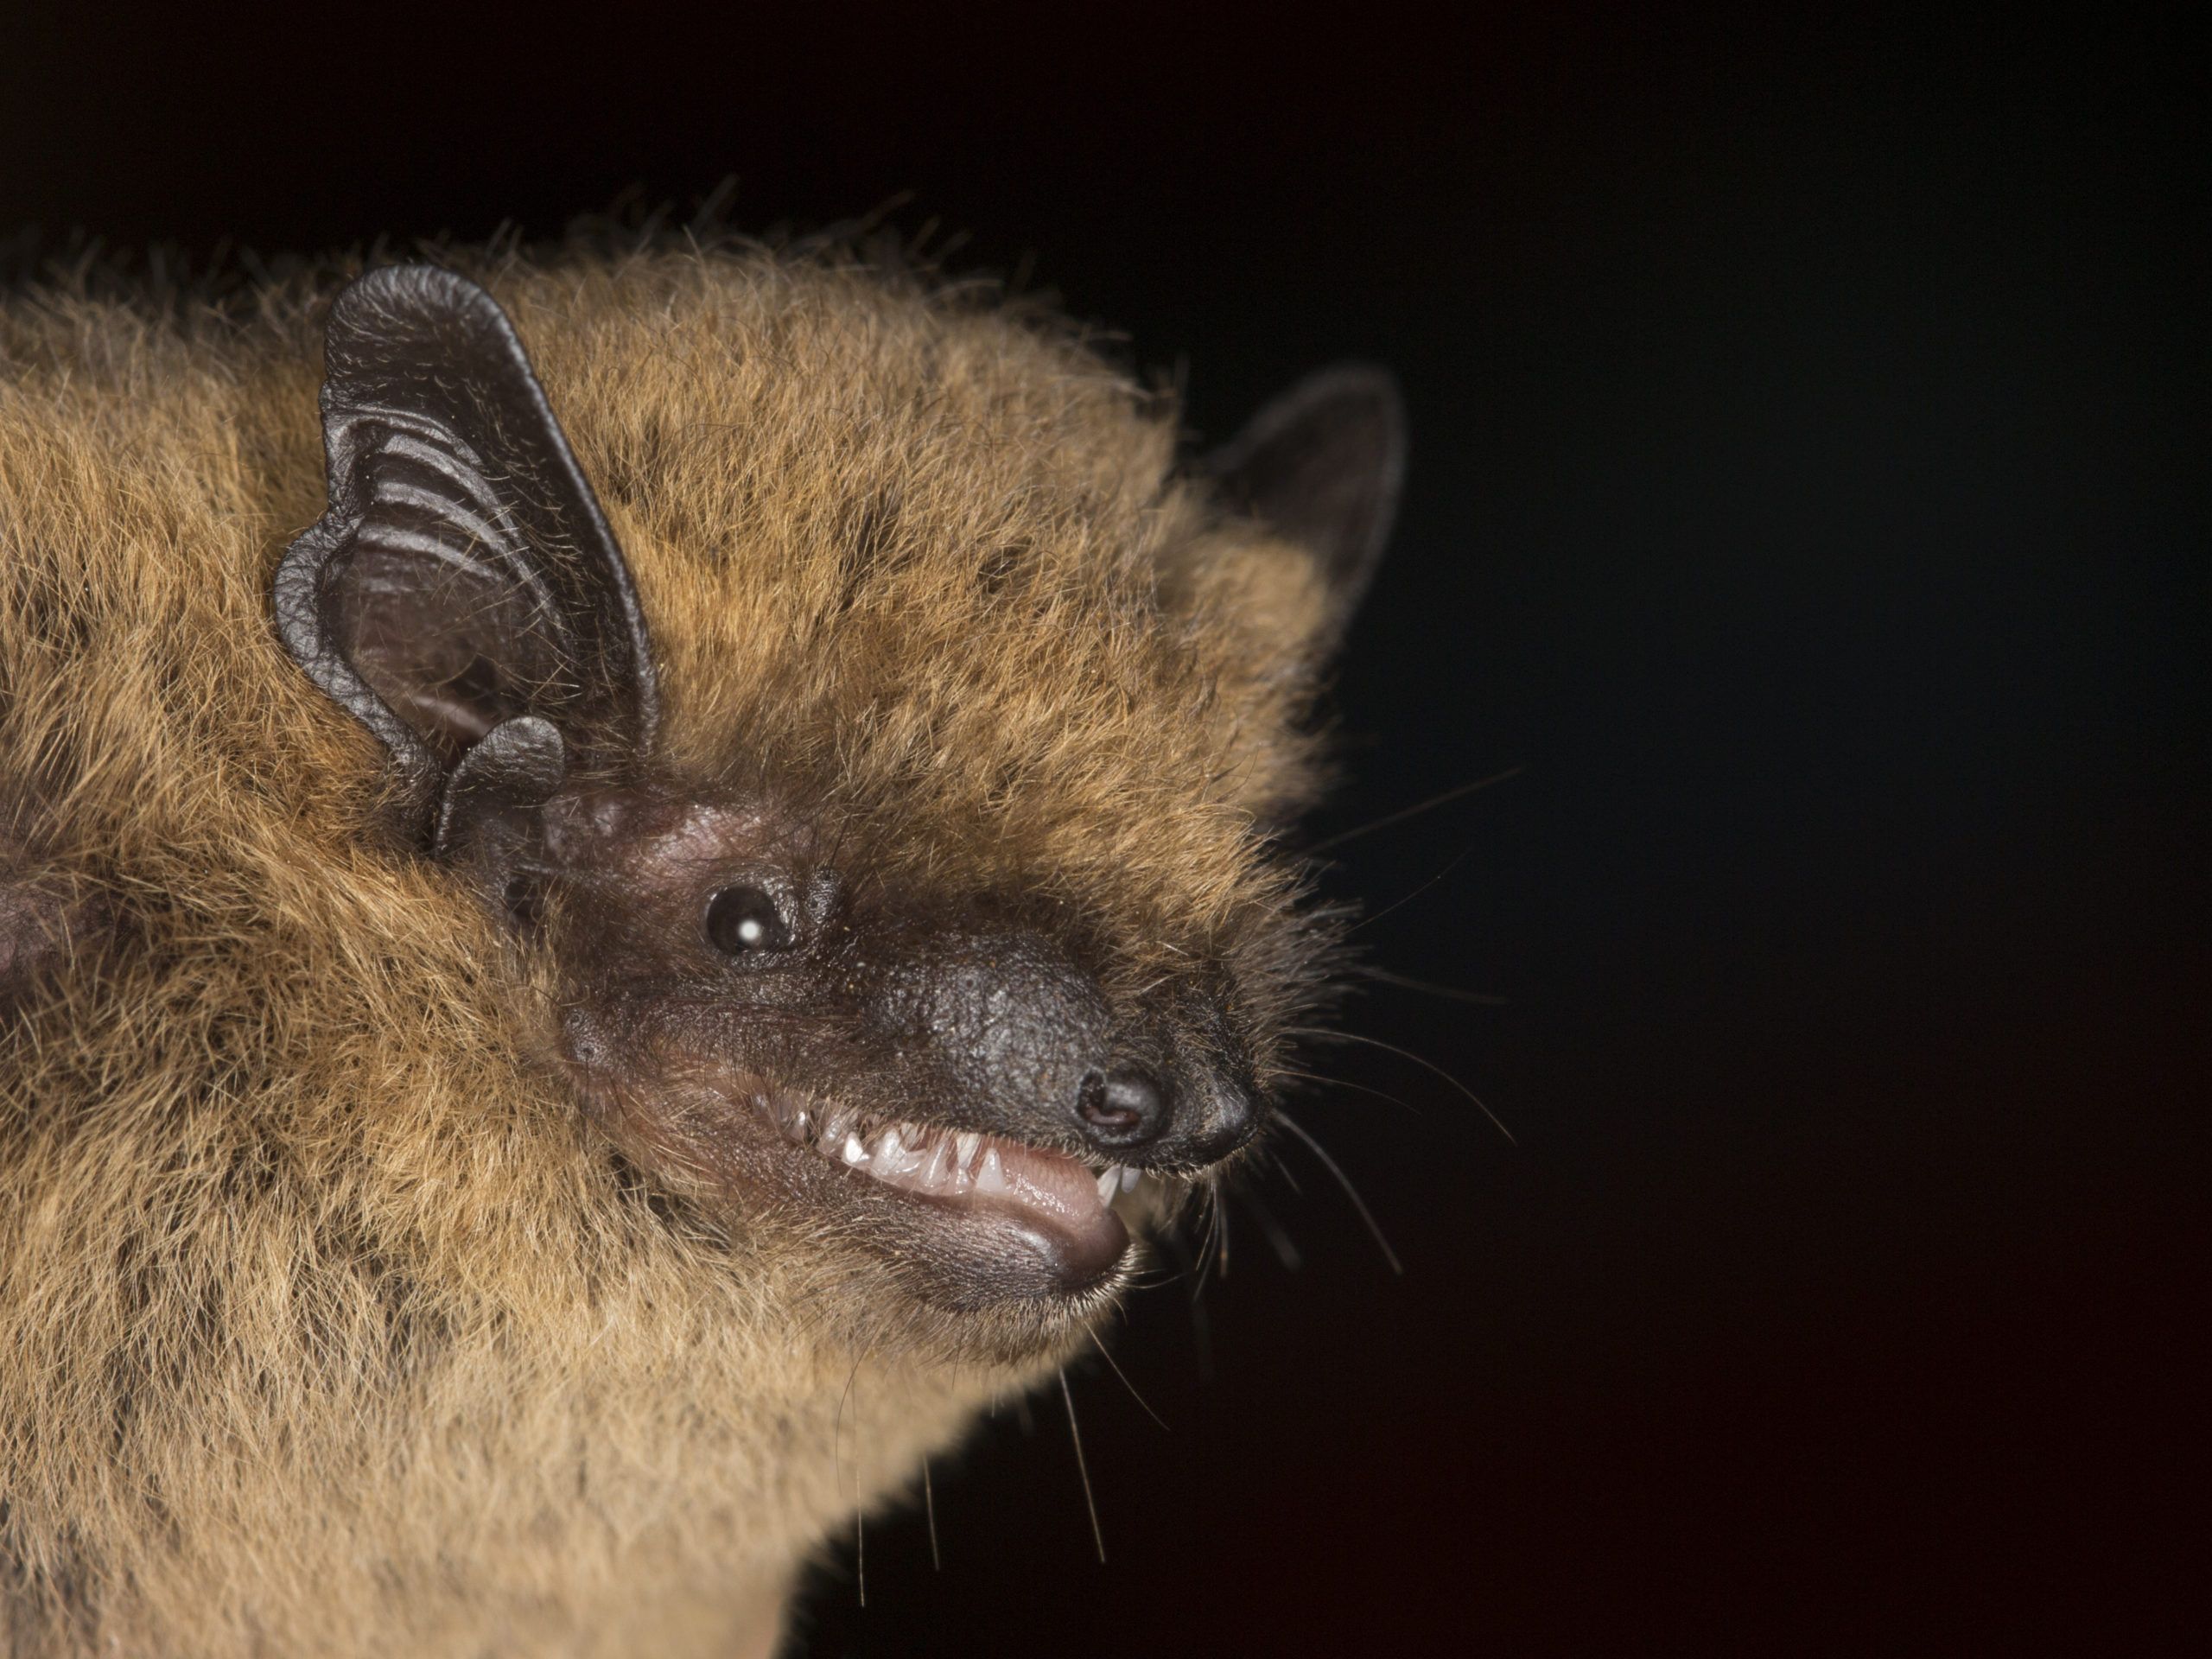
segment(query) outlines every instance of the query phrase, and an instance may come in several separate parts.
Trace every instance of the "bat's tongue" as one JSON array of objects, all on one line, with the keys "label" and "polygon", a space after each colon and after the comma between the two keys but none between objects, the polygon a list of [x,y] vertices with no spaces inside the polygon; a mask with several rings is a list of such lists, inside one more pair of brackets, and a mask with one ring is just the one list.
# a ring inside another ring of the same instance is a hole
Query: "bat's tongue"
[{"label": "bat's tongue", "polygon": [[888,1173],[878,1170],[872,1156],[868,1171],[886,1183],[978,1209],[1011,1214],[1059,1234],[1076,1256],[1109,1266],[1128,1243],[1128,1232],[1101,1189],[1116,1187],[1117,1171],[1102,1178],[1062,1154],[984,1136],[970,1164],[960,1165],[955,1141],[950,1157],[937,1156],[925,1139],[921,1160],[897,1160]]},{"label": "bat's tongue", "polygon": [[[1102,1192],[1100,1178],[1076,1161],[1060,1154],[1002,1141],[988,1141],[980,1160],[983,1167],[975,1189],[978,1202],[998,1200],[1048,1217],[1072,1230],[1084,1230],[1112,1219],[1109,1199]],[[995,1190],[988,1177],[994,1158],[1002,1190]]]}]

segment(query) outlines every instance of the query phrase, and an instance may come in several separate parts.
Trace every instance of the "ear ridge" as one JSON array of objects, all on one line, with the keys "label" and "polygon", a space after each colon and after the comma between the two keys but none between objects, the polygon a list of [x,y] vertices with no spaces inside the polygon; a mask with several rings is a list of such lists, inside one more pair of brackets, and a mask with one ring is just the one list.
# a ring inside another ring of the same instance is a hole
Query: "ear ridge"
[{"label": "ear ridge", "polygon": [[1348,360],[1312,373],[1265,404],[1238,435],[1208,457],[1203,466],[1226,502],[1313,553],[1330,596],[1331,618],[1320,648],[1333,649],[1370,583],[1392,529],[1402,486],[1407,447],[1405,406],[1395,375],[1377,364]]},{"label": "ear ridge", "polygon": [[329,505],[321,518],[291,544],[275,574],[272,595],[280,637],[310,677],[385,743],[419,823],[434,809],[441,779],[500,724],[529,714],[626,753],[651,743],[658,699],[643,615],[620,550],[506,315],[482,288],[449,270],[422,265],[385,267],[358,278],[334,300],[326,331],[326,373],[321,392]]}]

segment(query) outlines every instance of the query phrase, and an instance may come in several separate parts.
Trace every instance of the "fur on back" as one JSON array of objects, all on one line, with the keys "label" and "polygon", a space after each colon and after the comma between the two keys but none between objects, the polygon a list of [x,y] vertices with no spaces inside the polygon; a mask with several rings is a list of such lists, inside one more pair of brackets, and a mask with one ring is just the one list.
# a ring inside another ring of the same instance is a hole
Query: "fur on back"
[{"label": "fur on back", "polygon": [[[720,1651],[751,1634],[824,1533],[903,1487],[983,1402],[1029,1384],[1036,1371],[964,1358],[878,1312],[866,1281],[827,1269],[802,1220],[766,1211],[731,1232],[663,1200],[608,1152],[545,1066],[546,1000],[467,894],[384,830],[382,751],[277,646],[269,577],[288,540],[321,512],[320,288],[302,283],[225,315],[47,289],[0,303],[0,798],[14,854],[105,896],[122,934],[0,1032],[0,1624],[12,1653],[181,1653]],[[511,315],[632,568],[660,666],[669,768],[812,792],[904,880],[957,888],[1017,882],[1154,946],[1143,971],[1170,976],[1198,954],[1245,966],[1276,1032],[1311,991],[1318,936],[1268,839],[1314,788],[1314,753],[1300,728],[1322,598],[1306,556],[1217,512],[1175,474],[1175,414],[1050,320],[835,255],[690,251],[480,257],[470,266]]]}]

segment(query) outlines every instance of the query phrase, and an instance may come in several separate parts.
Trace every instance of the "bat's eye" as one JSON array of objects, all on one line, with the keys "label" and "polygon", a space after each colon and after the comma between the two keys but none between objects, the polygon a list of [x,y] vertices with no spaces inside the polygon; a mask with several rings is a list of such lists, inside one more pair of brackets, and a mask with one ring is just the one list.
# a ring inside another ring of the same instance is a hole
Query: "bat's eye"
[{"label": "bat's eye", "polygon": [[792,942],[791,929],[774,899],[762,888],[753,886],[735,886],[718,891],[709,902],[704,922],[709,939],[717,949],[732,957],[788,949]]}]

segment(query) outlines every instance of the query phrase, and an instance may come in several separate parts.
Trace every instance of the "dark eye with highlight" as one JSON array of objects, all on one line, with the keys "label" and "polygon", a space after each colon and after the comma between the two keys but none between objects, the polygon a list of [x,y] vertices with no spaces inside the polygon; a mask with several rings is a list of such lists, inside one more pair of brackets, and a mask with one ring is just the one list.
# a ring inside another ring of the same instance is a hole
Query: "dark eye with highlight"
[{"label": "dark eye with highlight", "polygon": [[788,950],[792,942],[791,928],[773,897],[758,886],[735,886],[718,891],[709,902],[705,920],[707,936],[716,949],[733,957]]}]

